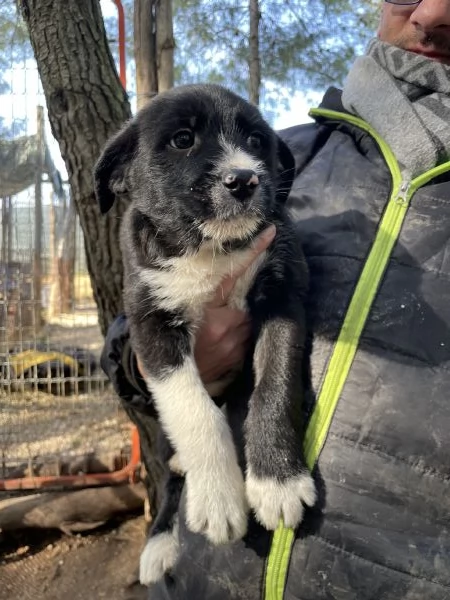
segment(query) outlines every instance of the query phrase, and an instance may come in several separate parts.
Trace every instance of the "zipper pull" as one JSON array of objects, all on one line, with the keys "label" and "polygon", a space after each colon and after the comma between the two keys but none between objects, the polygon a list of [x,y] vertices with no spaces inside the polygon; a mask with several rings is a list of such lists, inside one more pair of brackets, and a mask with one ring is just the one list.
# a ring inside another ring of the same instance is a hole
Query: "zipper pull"
[{"label": "zipper pull", "polygon": [[401,185],[395,197],[395,202],[403,206],[407,206],[409,201],[409,195],[410,181],[404,181]]}]

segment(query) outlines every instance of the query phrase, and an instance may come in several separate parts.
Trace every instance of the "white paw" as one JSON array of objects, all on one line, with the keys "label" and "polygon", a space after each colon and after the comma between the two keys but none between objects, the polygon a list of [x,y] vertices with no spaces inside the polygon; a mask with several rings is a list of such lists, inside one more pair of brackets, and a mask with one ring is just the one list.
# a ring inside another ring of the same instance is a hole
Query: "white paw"
[{"label": "white paw", "polygon": [[233,465],[228,463],[217,469],[211,469],[188,473],[186,477],[187,483],[187,496],[186,519],[188,527],[194,532],[203,534],[214,544],[218,545],[242,538],[246,534],[247,524],[247,505],[242,474],[237,464]]},{"label": "white paw", "polygon": [[165,532],[156,535],[148,539],[144,549],[141,554],[140,558],[139,579],[141,584],[147,586],[157,581],[175,564],[178,554],[179,547],[176,533],[172,532]]},{"label": "white paw", "polygon": [[303,518],[304,508],[303,504],[313,506],[316,500],[316,491],[314,482],[310,474],[306,473],[281,482],[271,478],[256,478],[249,469],[246,480],[246,488],[247,498],[250,506],[254,511],[257,519],[267,530],[276,530],[279,524],[279,519],[283,518],[284,525],[289,528],[296,528]]}]

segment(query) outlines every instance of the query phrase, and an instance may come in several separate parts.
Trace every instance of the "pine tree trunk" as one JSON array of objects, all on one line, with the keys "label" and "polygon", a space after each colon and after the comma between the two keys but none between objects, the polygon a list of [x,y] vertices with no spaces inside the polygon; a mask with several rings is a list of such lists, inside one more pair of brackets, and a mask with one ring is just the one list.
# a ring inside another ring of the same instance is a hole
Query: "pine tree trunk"
[{"label": "pine tree trunk", "polygon": [[125,207],[123,201],[117,201],[108,215],[101,216],[93,191],[92,173],[96,161],[104,144],[111,135],[116,132],[131,114],[127,96],[120,83],[108,45],[98,0],[18,0],[18,4],[28,29],[45,95],[52,132],[58,142],[67,170],[73,196],[84,234],[88,268],[91,278],[94,295],[99,311],[99,323],[104,334],[108,325],[122,308],[122,265],[118,241],[120,218]]},{"label": "pine tree trunk", "polygon": [[34,219],[34,245],[33,268],[33,297],[35,329],[38,333],[43,325],[41,296],[42,294],[42,277],[43,273],[42,264],[43,234],[42,181],[45,151],[44,140],[44,126],[43,107],[37,106],[37,131],[38,149],[35,180],[34,195],[35,202]]},{"label": "pine tree trunk", "polygon": [[134,0],[134,54],[136,69],[136,77],[137,109],[141,108],[158,93],[158,87],[155,30],[156,26],[155,19],[155,12],[154,7],[157,0]]},{"label": "pine tree trunk", "polygon": [[259,24],[261,16],[259,8],[259,0],[249,0],[249,18],[250,20],[249,33],[249,98],[252,103],[259,106],[260,97],[261,77],[261,69],[259,49]]},{"label": "pine tree trunk", "polygon": [[158,91],[162,92],[172,88],[174,84],[174,53],[175,43],[173,33],[172,0],[161,0],[157,3],[156,20],[156,40],[158,84]]},{"label": "pine tree trunk", "polygon": [[134,0],[134,50],[136,69],[137,109],[141,108],[157,94],[173,87],[174,81],[174,49],[175,45],[173,33],[172,4],[171,0]]},{"label": "pine tree trunk", "polygon": [[56,251],[57,261],[58,283],[60,298],[60,312],[65,313],[70,313],[74,307],[75,289],[74,281],[75,275],[76,247],[76,216],[73,202],[70,200],[69,205],[66,207],[64,217],[61,234]]}]

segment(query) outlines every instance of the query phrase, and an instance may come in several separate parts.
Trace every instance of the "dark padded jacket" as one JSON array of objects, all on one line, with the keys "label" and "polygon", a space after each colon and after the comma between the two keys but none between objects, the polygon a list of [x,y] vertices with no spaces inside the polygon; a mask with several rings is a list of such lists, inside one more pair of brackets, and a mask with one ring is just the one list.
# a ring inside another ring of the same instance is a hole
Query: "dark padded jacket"
[{"label": "dark padded jacket", "polygon": [[[244,541],[214,549],[202,537],[189,533],[180,519],[181,556],[171,575],[149,589],[150,600],[396,600],[450,600],[450,161],[410,182],[403,182],[395,159],[386,144],[363,122],[343,111],[338,90],[330,89],[320,108],[313,112],[315,123],[282,131],[296,158],[297,174],[289,202],[303,242],[312,277],[307,319],[312,333],[311,364],[311,392],[306,410],[309,422],[305,450],[320,490],[320,500],[295,534],[281,528],[273,537],[253,522]],[[120,346],[127,333],[122,324],[112,328],[102,361],[119,391],[130,385],[120,365]],[[128,398],[142,414],[151,409],[142,394],[129,392]]]}]

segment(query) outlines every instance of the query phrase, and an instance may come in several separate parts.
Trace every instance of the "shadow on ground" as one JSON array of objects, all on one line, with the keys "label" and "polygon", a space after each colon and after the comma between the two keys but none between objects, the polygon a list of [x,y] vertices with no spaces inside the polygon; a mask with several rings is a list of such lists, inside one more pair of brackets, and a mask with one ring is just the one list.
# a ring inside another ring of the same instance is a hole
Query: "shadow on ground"
[{"label": "shadow on ground", "polygon": [[135,517],[109,526],[90,534],[68,536],[61,534],[45,534],[40,531],[24,532],[14,538],[4,536],[0,541],[0,600],[146,600],[146,589],[137,582],[139,555],[145,539],[145,522],[143,517]]}]

